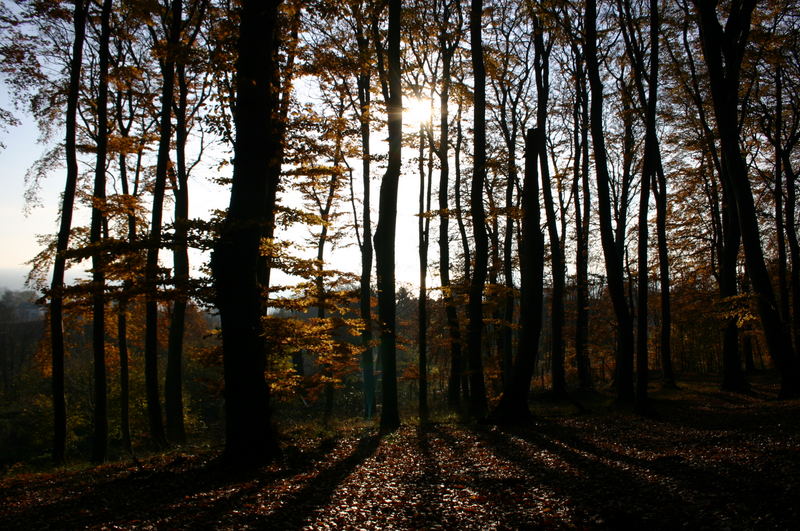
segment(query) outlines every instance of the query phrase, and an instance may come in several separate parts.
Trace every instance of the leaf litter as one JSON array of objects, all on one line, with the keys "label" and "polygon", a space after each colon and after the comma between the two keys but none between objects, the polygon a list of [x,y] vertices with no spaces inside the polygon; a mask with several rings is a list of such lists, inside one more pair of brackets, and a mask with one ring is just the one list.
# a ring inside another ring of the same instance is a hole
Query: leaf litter
[{"label": "leaf litter", "polygon": [[289,435],[281,460],[252,471],[230,470],[210,451],[156,456],[135,463],[117,463],[79,470],[10,476],[0,480],[0,529],[172,529],[191,528],[240,529],[623,529],[797,529],[800,519],[796,501],[800,486],[800,401],[772,401],[758,395],[733,395],[697,386],[658,398],[653,416],[645,417],[599,406],[581,414],[548,416],[538,411],[533,424],[512,428],[452,422],[406,425],[383,439],[372,428],[340,429],[334,437]]}]

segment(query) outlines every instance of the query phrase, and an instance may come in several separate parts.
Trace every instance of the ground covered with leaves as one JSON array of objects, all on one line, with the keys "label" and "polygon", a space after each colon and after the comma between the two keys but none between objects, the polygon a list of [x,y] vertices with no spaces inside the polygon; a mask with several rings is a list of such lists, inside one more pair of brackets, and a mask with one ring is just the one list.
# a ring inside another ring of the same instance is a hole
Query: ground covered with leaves
[{"label": "ground covered with leaves", "polygon": [[645,418],[609,405],[602,395],[575,396],[568,402],[537,401],[535,423],[512,429],[447,421],[407,425],[383,438],[367,426],[323,432],[296,429],[285,434],[283,458],[258,470],[231,471],[211,452],[174,452],[139,461],[32,474],[18,474],[0,479],[0,529],[140,528],[319,529],[343,528],[458,529],[800,529],[800,401],[776,401],[774,386],[758,384],[751,395],[724,394],[708,383],[684,383],[682,389],[656,391],[652,415]]}]

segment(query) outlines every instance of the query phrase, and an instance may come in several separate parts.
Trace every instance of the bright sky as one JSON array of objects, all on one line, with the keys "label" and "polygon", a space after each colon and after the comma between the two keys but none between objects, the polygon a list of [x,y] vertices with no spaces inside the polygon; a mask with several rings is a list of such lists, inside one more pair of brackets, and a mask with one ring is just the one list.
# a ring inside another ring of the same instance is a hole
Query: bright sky
[{"label": "bright sky", "polygon": [[[7,146],[0,154],[2,192],[0,196],[0,255],[0,289],[22,289],[24,280],[30,268],[25,264],[41,250],[36,237],[41,234],[55,234],[58,226],[58,211],[64,184],[64,168],[55,171],[42,183],[39,195],[41,206],[34,208],[25,215],[25,173],[46,148],[37,142],[38,132],[31,118],[22,116],[22,125],[0,134],[0,141]],[[398,211],[398,239],[396,273],[398,283],[416,285],[418,281],[417,229],[418,177],[413,166],[405,164],[400,184]],[[210,210],[227,207],[227,191],[207,180],[209,170],[196,172],[190,184],[190,217],[207,217]],[[329,250],[328,255],[333,268],[356,272],[360,271],[360,259],[357,246]],[[408,122],[407,132],[416,127],[420,120],[425,120],[427,101],[422,104],[406,101],[410,109],[404,121]],[[380,175],[373,175],[373,223],[377,223],[377,207],[380,183]],[[7,94],[1,93],[0,106],[10,108]],[[203,257],[196,254],[192,257],[193,265],[197,266]],[[274,283],[282,283],[287,280],[275,274]],[[352,219],[352,208],[347,204],[348,222]],[[165,214],[165,222],[170,222],[169,205]],[[375,139],[385,140],[385,132],[380,132]],[[84,218],[76,218],[75,223],[87,223]],[[435,261],[435,250],[431,250],[431,259]],[[162,253],[163,259],[169,260],[168,253]],[[78,272],[67,276],[72,280]],[[355,179],[360,183],[360,177],[356,174]]]}]

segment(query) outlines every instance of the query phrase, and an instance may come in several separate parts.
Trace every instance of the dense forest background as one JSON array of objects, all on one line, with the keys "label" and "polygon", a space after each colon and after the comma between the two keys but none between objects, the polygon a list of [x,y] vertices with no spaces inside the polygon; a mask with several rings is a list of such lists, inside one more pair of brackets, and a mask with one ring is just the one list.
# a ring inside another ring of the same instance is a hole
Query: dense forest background
[{"label": "dense forest background", "polygon": [[[453,413],[501,424],[527,421],[531,386],[564,400],[572,390],[612,389],[617,403],[646,414],[651,381],[667,388],[696,374],[714,375],[726,391],[747,392],[753,371],[769,370],[780,380],[781,399],[800,395],[800,253],[796,188],[800,151],[800,11],[795,1],[613,0],[606,1],[434,0],[385,1],[21,0],[0,5],[2,75],[17,108],[0,109],[0,125],[13,132],[16,111],[34,115],[48,149],[28,174],[31,203],[43,178],[64,180],[58,231],[43,237],[29,277],[30,292],[5,292],[0,303],[1,466],[50,454],[57,463],[83,455],[96,461],[195,441],[224,441],[228,460],[266,462],[278,453],[277,432],[293,423],[379,417],[383,432],[395,430],[403,419]],[[189,218],[189,202],[204,190],[201,179],[212,179],[230,199],[230,207],[209,217]],[[397,287],[395,253],[419,255],[419,281]],[[65,283],[68,270],[84,270],[83,280]],[[414,183],[415,194],[398,193],[399,180]],[[397,212],[411,206],[417,215],[397,221]]]}]

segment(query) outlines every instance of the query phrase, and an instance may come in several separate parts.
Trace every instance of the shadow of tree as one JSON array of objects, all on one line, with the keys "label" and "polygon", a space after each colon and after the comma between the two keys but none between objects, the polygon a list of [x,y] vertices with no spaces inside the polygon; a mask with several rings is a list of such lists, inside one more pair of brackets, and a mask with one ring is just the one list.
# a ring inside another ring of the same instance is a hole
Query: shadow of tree
[{"label": "shadow of tree", "polygon": [[[588,441],[592,435],[572,428],[540,420],[534,428],[501,430],[479,430],[480,435],[496,452],[523,467],[536,479],[565,494],[578,511],[590,520],[612,528],[674,529],[683,527],[696,528],[747,528],[756,525],[764,515],[788,523],[793,517],[785,511],[793,506],[793,500],[775,483],[780,475],[773,471],[753,469],[752,463],[694,455],[698,441],[687,438],[685,448],[677,447],[669,455],[638,457],[639,449],[635,436],[619,442],[633,446],[617,450]],[[574,475],[557,474],[552,467],[542,466],[535,457],[536,451],[545,450],[577,471]],[[715,446],[712,441],[704,443],[711,447]]]},{"label": "shadow of tree", "polygon": [[[78,528],[100,526],[163,525],[167,526],[210,525],[221,520],[259,523],[265,518],[256,512],[234,511],[238,506],[245,506],[261,492],[269,492],[276,481],[306,473],[320,467],[336,442],[325,438],[307,452],[296,452],[283,462],[252,470],[230,469],[221,459],[184,458],[180,456],[169,463],[153,468],[132,469],[129,473],[109,472],[105,481],[96,469],[54,480],[50,485],[55,497],[45,492],[26,493],[24,484],[18,487],[18,494],[38,496],[41,502],[16,510],[5,511],[0,523],[1,529],[35,529],[52,528],[55,523],[60,528]],[[354,452],[347,458],[334,462],[317,475],[312,474],[308,486],[287,501],[277,514],[265,517],[270,520],[300,523],[310,511],[327,500],[338,482],[374,451],[378,443],[377,436],[362,438]],[[12,489],[3,494],[13,497],[16,492]]]}]

